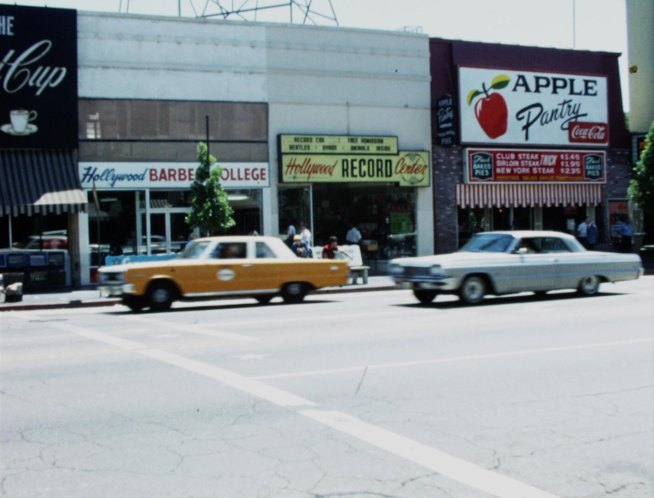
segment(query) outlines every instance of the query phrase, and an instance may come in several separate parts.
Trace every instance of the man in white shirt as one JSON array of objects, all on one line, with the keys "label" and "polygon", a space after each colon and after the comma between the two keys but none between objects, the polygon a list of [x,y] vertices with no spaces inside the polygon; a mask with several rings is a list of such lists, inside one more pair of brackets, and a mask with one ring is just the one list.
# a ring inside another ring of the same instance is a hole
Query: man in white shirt
[{"label": "man in white shirt", "polygon": [[350,227],[348,231],[347,230],[346,239],[347,243],[349,244],[358,245],[362,238],[362,236],[360,232],[356,226],[352,225],[350,225]]},{"label": "man in white shirt", "polygon": [[299,224],[300,231],[301,241],[308,246],[311,247],[311,232],[303,222]]}]

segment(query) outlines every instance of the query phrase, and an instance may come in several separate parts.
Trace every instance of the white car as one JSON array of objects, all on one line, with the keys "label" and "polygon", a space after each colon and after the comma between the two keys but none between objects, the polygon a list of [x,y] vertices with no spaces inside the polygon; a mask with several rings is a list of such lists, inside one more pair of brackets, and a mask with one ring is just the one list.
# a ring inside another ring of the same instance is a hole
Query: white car
[{"label": "white car", "polygon": [[429,304],[439,293],[456,293],[467,304],[479,304],[487,294],[499,295],[529,291],[539,293],[561,289],[576,289],[583,295],[595,295],[601,283],[636,279],[643,275],[643,267],[639,255],[591,251],[586,250],[572,235],[551,231],[502,231],[477,233],[457,252],[439,255],[392,259],[389,265],[389,274],[399,286],[412,289],[415,296],[422,304]]}]

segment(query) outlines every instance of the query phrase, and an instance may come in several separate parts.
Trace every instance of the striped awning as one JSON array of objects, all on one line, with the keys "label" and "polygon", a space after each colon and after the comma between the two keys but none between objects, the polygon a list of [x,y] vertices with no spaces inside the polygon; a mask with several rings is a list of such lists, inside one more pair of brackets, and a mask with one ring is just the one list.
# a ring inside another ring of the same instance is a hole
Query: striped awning
[{"label": "striped awning", "polygon": [[83,211],[86,206],[87,200],[80,183],[74,151],[40,150],[15,150],[0,150],[0,216],[41,213],[66,213]]},{"label": "striped awning", "polygon": [[462,208],[475,207],[522,207],[545,206],[573,206],[596,205],[600,204],[602,199],[602,185],[596,184],[457,184],[456,189],[456,197],[457,205]]}]

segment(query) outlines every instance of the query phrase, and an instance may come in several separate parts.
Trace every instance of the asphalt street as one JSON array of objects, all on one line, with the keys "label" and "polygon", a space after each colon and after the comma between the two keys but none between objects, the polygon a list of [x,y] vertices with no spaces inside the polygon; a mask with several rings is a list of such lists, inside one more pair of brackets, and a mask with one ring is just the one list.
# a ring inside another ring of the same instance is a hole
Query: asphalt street
[{"label": "asphalt street", "polygon": [[0,496],[23,497],[47,496],[340,497],[591,497],[646,498],[654,491],[653,451],[654,387],[654,276],[603,287],[600,295],[582,299],[571,293],[555,293],[539,299],[529,294],[488,299],[481,305],[467,308],[451,297],[439,297],[432,306],[418,306],[409,291],[342,292],[311,295],[304,304],[259,306],[248,300],[179,304],[170,312],[134,314],[121,305],[12,311],[0,314],[1,434],[2,450]]}]

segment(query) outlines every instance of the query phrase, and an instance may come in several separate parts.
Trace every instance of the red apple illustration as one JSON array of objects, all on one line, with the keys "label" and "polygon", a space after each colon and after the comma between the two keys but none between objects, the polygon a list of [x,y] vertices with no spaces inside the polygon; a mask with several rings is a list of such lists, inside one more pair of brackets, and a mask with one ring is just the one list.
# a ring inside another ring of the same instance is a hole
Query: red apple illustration
[{"label": "red apple illustration", "polygon": [[492,90],[497,90],[506,87],[510,80],[509,75],[498,75],[491,82],[491,86],[487,89],[485,83],[482,83],[482,91],[475,89],[468,93],[467,100],[469,106],[477,96],[484,95],[484,97],[476,101],[474,109],[475,115],[481,127],[489,138],[494,139],[499,137],[506,133],[508,125],[508,109],[505,99],[498,93],[488,93]]}]

